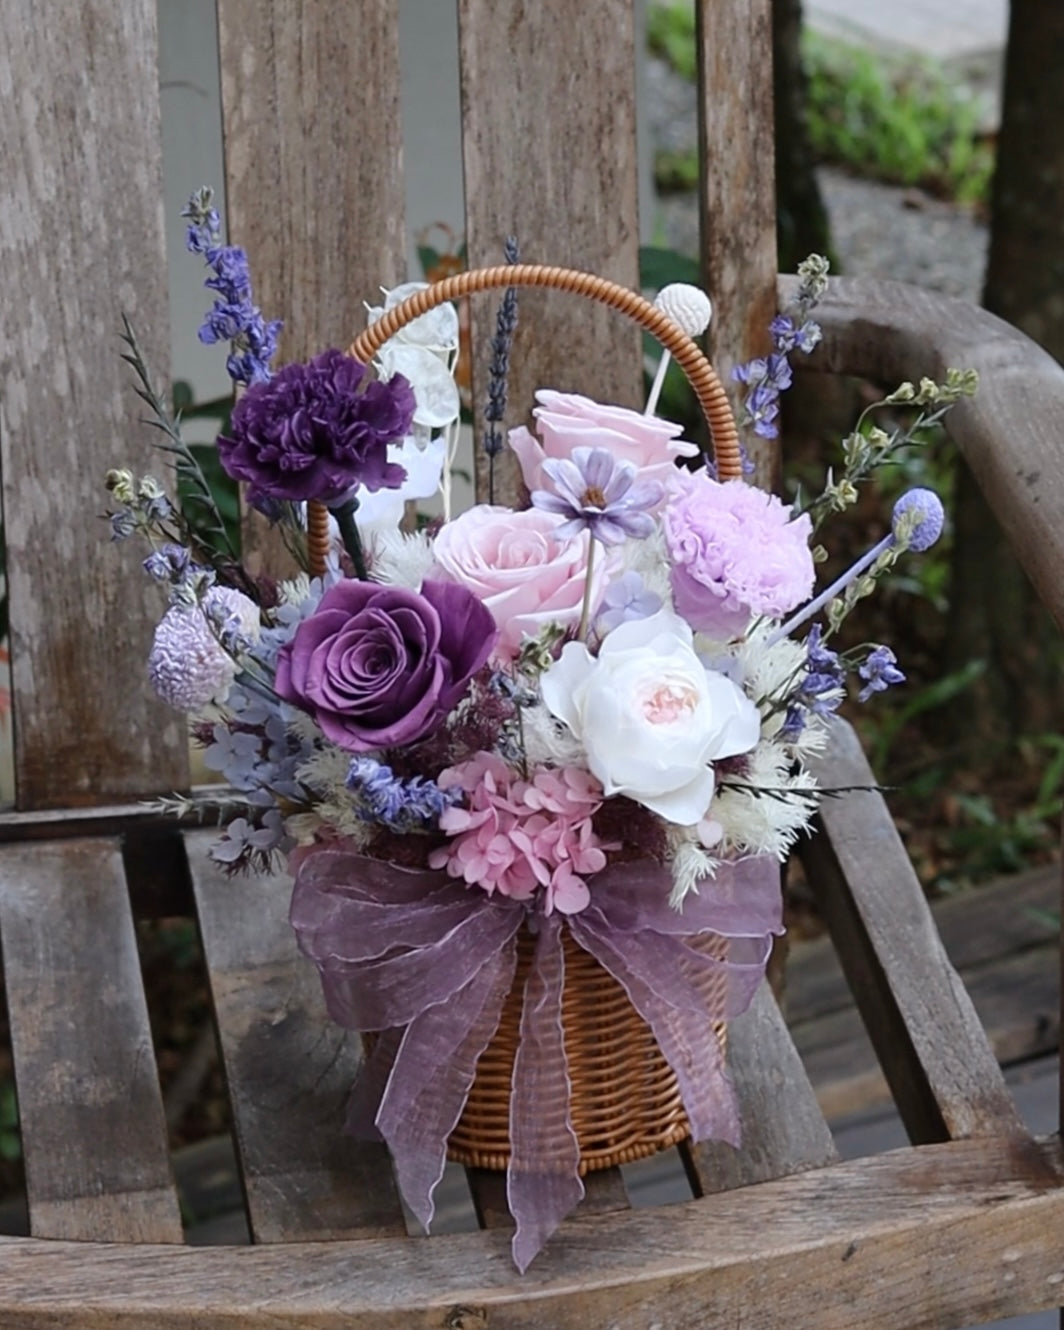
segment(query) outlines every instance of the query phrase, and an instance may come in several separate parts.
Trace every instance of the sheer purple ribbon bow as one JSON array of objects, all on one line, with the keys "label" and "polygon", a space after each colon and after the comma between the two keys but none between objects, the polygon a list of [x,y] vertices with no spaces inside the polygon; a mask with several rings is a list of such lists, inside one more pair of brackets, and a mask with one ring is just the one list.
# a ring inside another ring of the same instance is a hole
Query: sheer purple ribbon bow
[{"label": "sheer purple ribbon bow", "polygon": [[[773,933],[782,931],[778,864],[767,856],[726,864],[676,911],[668,905],[668,871],[647,862],[612,864],[590,881],[591,905],[574,916],[530,914],[525,903],[487,894],[437,872],[407,870],[354,853],[340,845],[317,848],[303,858],[297,871],[290,918],[302,950],[319,968],[329,1016],[345,1027],[379,1035],[354,1087],[346,1128],[357,1136],[387,1141],[401,1191],[414,1214],[427,1230],[434,1214],[433,1192],[443,1174],[447,1141],[465,1106],[479,1058],[495,1032],[516,969],[516,936],[526,918],[536,932],[536,947],[526,986],[510,1104],[511,1159],[507,1182],[508,1203],[516,1224],[512,1257],[522,1272],[583,1195],[577,1141],[570,1119],[561,1016],[564,927],[621,984],[675,1073],[694,1140],[719,1139],[739,1145],[739,1111],[711,1023],[744,1012],[762,979]],[[691,937],[707,931],[729,938],[726,961],[692,947]],[[565,1093],[536,1093],[561,1081]]]}]

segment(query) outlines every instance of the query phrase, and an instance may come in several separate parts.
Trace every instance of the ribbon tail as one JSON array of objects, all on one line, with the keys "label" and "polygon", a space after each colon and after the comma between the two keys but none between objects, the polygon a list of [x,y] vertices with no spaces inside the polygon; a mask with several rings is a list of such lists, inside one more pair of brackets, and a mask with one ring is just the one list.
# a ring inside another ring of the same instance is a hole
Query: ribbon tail
[{"label": "ribbon tail", "polygon": [[[664,1057],[674,1071],[694,1141],[717,1139],[738,1147],[741,1137],[738,1103],[708,1010],[694,1011],[686,1003],[687,981],[683,978],[687,949],[684,940],[676,938],[674,963],[659,970],[655,965],[656,954],[645,955],[638,936],[626,936],[623,951],[594,930],[581,928],[574,920],[574,936],[624,988],[629,1000],[651,1029]],[[668,996],[669,976],[676,975],[679,982],[674,1002]]]},{"label": "ribbon tail", "polygon": [[375,1120],[403,1034],[402,1028],[385,1030],[376,1039],[370,1052],[366,1053],[349,1096],[344,1131],[357,1139],[379,1141],[383,1139]]},{"label": "ribbon tail", "polygon": [[553,915],[542,919],[532,965],[526,981],[518,1047],[514,1063],[510,1107],[511,1158],[507,1178],[508,1205],[517,1227],[512,1243],[513,1261],[522,1274],[560,1224],[585,1195],[579,1173],[579,1147],[570,1116],[571,1091],[561,1018],[564,960],[559,916]]},{"label": "ribbon tail", "polygon": [[398,1186],[416,1219],[428,1230],[434,1214],[433,1194],[445,1168],[447,1140],[462,1114],[475,1074],[477,1061],[497,1029],[504,1000],[513,983],[517,953],[512,937],[500,950],[486,959],[478,972],[464,987],[414,1018],[403,1033],[376,1117],[376,1124],[391,1150]]}]

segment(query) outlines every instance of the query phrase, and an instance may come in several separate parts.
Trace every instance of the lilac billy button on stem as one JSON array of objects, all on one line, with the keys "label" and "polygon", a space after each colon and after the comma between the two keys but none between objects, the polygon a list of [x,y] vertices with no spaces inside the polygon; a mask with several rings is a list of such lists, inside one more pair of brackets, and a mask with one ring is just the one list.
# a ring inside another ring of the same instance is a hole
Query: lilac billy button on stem
[{"label": "lilac billy button on stem", "polygon": [[919,552],[925,551],[937,541],[943,528],[944,514],[942,503],[933,490],[918,488],[907,492],[896,501],[892,516],[892,530],[829,586],[776,630],[765,643],[769,647],[787,636],[818,612],[871,566],[885,551],[902,542],[904,548]]}]

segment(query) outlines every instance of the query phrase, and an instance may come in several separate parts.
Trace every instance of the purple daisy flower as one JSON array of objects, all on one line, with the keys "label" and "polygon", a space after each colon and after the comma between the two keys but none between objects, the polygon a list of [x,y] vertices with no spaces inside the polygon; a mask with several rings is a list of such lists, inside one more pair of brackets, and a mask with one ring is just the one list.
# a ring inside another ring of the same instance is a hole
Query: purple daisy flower
[{"label": "purple daisy flower", "polygon": [[619,545],[629,538],[644,539],[654,532],[654,521],[649,512],[664,499],[664,487],[653,479],[635,483],[637,469],[632,462],[615,458],[609,450],[602,448],[576,447],[568,459],[545,459],[541,469],[553,483],[555,491],[537,490],[530,495],[533,506],[568,518],[555,532],[561,539],[572,539],[585,529],[604,545]]}]

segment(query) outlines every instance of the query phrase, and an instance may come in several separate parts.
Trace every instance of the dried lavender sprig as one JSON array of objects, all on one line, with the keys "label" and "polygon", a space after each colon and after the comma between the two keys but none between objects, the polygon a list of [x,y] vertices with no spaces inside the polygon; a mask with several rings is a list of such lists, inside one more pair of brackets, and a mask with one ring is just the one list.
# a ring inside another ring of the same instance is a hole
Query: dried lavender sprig
[{"label": "dried lavender sprig", "polygon": [[[518,300],[516,287],[507,287],[497,315],[496,330],[492,342],[492,356],[489,373],[488,398],[485,414],[486,428],[484,440],[485,452],[489,460],[489,503],[494,503],[494,459],[502,452],[503,442],[498,426],[505,416],[507,401],[507,386],[510,354],[518,317]],[[519,262],[519,247],[516,237],[510,235],[505,242],[504,251],[505,262],[512,265]]]}]

